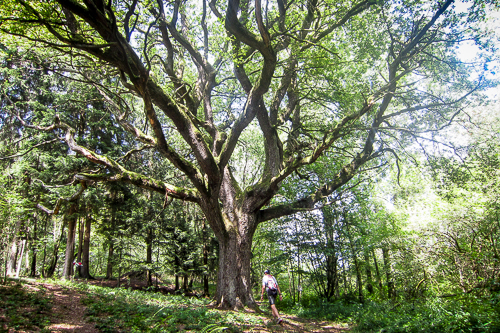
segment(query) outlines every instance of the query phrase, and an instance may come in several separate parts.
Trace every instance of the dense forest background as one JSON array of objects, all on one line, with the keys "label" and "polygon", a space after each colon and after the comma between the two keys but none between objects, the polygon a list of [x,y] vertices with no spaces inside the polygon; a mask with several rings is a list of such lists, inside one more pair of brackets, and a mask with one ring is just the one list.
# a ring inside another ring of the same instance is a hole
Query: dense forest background
[{"label": "dense forest background", "polygon": [[[366,154],[372,156],[358,165],[345,181],[309,206],[297,207],[272,219],[260,219],[252,234],[249,272],[251,293],[258,298],[263,270],[270,269],[279,282],[285,298],[281,310],[302,309],[311,316],[356,320],[359,331],[388,327],[442,331],[499,331],[500,325],[500,109],[497,90],[498,36],[494,34],[492,9],[498,4],[492,2],[466,18],[483,40],[448,31],[457,17],[447,15],[442,30],[457,38],[444,44],[464,43],[450,61],[441,50],[439,28],[406,55],[407,45],[390,35],[390,49],[412,59],[378,62],[391,54],[357,36],[358,58],[350,59],[348,68],[338,64],[335,80],[320,71],[333,65],[324,59],[345,58],[351,50],[338,49],[327,56],[332,44],[314,45],[323,53],[316,59],[295,61],[294,66],[307,68],[288,83],[318,76],[318,87],[288,86],[287,104],[295,98],[302,101],[304,122],[291,126],[284,147],[293,146],[289,164],[311,153],[315,163],[302,163],[280,179],[279,189],[259,208],[299,201],[337,178],[340,171]],[[22,277],[84,279],[140,278],[150,290],[167,285],[178,293],[216,297],[221,279],[221,236],[195,195],[180,191],[196,178],[154,149],[153,128],[145,96],[138,88],[130,88],[124,73],[133,81],[133,75],[122,69],[116,71],[90,52],[90,43],[76,52],[80,28],[83,42],[92,39],[86,28],[77,27],[69,7],[62,9],[71,51],[51,39],[62,32],[51,30],[44,8],[18,1],[19,5],[39,18],[24,21],[6,14],[9,6],[3,3],[0,79],[0,270],[3,280]],[[244,126],[227,166],[249,199],[264,183],[262,174],[276,174],[268,164],[271,155],[262,118]],[[333,105],[346,112],[333,122],[336,126],[369,100],[364,94],[374,96],[381,110],[388,94],[400,99],[391,117],[404,115],[404,121],[392,123],[392,117],[355,120],[329,144],[321,147],[332,132],[317,105],[328,109]],[[243,109],[245,92],[250,100],[255,89],[239,89],[229,69],[210,105],[225,116],[214,122],[223,130],[237,123],[227,109]],[[117,16],[131,13],[138,34],[146,36],[134,46],[128,26],[122,26],[145,65],[162,57],[157,44],[148,44],[149,31],[161,21],[142,21],[133,13],[137,0],[114,8]],[[162,128],[171,146],[178,147],[178,157],[204,167],[193,146],[182,141],[182,130],[165,113]],[[425,24],[409,9],[426,4],[402,1],[392,7],[391,15],[401,12],[401,21],[390,28],[408,31],[409,42]],[[260,69],[253,60],[267,64],[266,51],[250,42],[244,63],[255,87],[266,77],[253,78]],[[169,81],[153,76],[170,94],[189,94],[198,88],[179,85],[168,68]],[[353,1],[351,17],[360,17],[345,29],[352,32],[374,31]],[[390,68],[387,75],[398,75],[398,90],[376,78],[378,69],[370,65]],[[190,38],[187,2],[177,2],[183,35]],[[196,72],[177,51],[171,53],[187,67],[182,80],[196,82]],[[138,185],[138,174],[152,184],[155,177],[177,187]],[[171,39],[190,52],[184,57],[197,59],[185,40],[171,32]],[[49,30],[35,38],[29,26],[38,20]],[[448,2],[435,0],[438,9],[431,8],[427,20]],[[425,78],[415,84],[408,68]],[[277,82],[285,78],[287,67],[273,77]],[[121,165],[135,173],[125,180]],[[330,82],[336,88],[322,90],[323,82]],[[382,128],[387,121],[387,127],[372,136],[373,128]],[[278,83],[268,88],[286,92]],[[316,15],[309,28],[322,22]],[[159,14],[148,4],[150,17]],[[298,46],[289,41],[290,55]],[[216,67],[223,73],[225,64],[222,60]],[[259,24],[252,27],[266,37]],[[377,152],[373,148],[373,141],[381,146]],[[199,36],[200,46],[209,43]],[[185,99],[185,108],[195,102]],[[368,1],[358,5],[377,6]],[[379,4],[379,18],[385,5]],[[292,60],[281,58],[278,65]]]}]

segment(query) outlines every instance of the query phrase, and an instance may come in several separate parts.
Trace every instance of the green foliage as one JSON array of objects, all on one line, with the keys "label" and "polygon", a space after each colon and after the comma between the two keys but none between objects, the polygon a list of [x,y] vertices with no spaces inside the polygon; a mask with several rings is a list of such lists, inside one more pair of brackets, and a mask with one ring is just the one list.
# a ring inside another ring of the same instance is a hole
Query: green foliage
[{"label": "green foliage", "polygon": [[351,322],[363,306],[355,302],[343,301],[344,300],[329,301],[319,297],[310,295],[312,296],[303,297],[299,303],[295,304],[291,308],[287,309],[287,313],[293,314],[301,318],[320,320],[325,320],[339,322]]},{"label": "green foliage", "polygon": [[[20,282],[14,282],[9,280],[7,285],[0,285],[0,309],[2,309],[0,320],[0,326],[4,325],[3,320],[7,327],[20,331],[28,330],[33,331],[40,330],[49,324],[47,315],[51,308],[52,300],[46,297],[43,289],[36,291],[25,288],[24,284]],[[1,326],[0,331],[3,331]]]},{"label": "green foliage", "polygon": [[407,303],[403,302],[395,304],[389,302],[385,303],[368,303],[357,313],[355,331],[362,332],[412,333],[425,332],[496,332],[500,329],[500,313],[492,311],[492,304],[485,298],[472,297],[465,295],[464,297],[448,299],[435,298],[416,303]]},{"label": "green foliage", "polygon": [[65,282],[68,286],[76,287],[86,295],[83,301],[88,308],[86,315],[89,320],[96,322],[96,327],[103,332],[116,332],[124,330],[130,332],[166,332],[193,331],[216,332],[227,330],[232,333],[240,330],[236,327],[250,327],[256,323],[262,324],[262,320],[250,317],[244,314],[228,312],[222,312],[206,307],[210,300],[205,298],[201,299],[179,295],[165,295],[158,293],[149,293],[124,289],[112,289],[81,284],[73,284]]},{"label": "green foliage", "polygon": [[207,325],[201,332],[202,333],[212,333],[219,332],[223,331],[227,329],[227,327],[220,326],[216,324],[209,324],[211,325]]}]

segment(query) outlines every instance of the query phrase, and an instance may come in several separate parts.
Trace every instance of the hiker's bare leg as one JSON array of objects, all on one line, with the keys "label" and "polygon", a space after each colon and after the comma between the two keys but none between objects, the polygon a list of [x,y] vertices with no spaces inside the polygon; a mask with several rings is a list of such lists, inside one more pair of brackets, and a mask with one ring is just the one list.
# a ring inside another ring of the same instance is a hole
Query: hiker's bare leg
[{"label": "hiker's bare leg", "polygon": [[276,304],[272,304],[271,307],[272,313],[275,318],[279,318],[279,314],[277,309],[275,305]]}]

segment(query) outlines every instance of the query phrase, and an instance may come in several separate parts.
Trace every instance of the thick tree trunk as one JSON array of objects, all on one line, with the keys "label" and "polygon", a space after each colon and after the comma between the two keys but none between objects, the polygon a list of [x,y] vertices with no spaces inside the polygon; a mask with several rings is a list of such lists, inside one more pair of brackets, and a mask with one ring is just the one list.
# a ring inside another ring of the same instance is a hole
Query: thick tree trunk
[{"label": "thick tree trunk", "polygon": [[251,245],[251,235],[239,235],[236,231],[231,235],[227,235],[226,239],[219,239],[219,267],[216,300],[220,308],[242,309],[245,306],[255,308],[256,304],[252,294],[251,286],[250,273]]},{"label": "thick tree trunk", "polygon": [[82,265],[84,265],[80,267],[80,276],[85,279],[93,279],[90,273],[90,245],[91,229],[92,219],[88,214],[85,219],[85,223],[83,240],[82,255]]},{"label": "thick tree trunk", "polygon": [[73,267],[75,244],[75,235],[77,220],[76,214],[78,210],[78,204],[79,203],[75,202],[71,204],[67,217],[68,224],[67,239],[66,250],[65,263],[63,273],[63,279],[69,279],[72,275],[73,271]]},{"label": "thick tree trunk", "polygon": [[325,296],[328,300],[332,299],[335,295],[338,289],[338,257],[334,255],[326,256],[326,285]]}]

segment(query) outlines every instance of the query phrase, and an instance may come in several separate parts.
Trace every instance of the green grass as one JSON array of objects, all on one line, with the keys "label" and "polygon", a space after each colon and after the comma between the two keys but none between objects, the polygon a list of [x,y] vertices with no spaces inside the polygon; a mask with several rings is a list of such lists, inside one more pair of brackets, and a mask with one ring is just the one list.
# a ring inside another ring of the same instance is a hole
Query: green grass
[{"label": "green grass", "polygon": [[31,291],[26,289],[22,283],[9,281],[7,285],[0,285],[0,332],[8,332],[10,328],[16,331],[29,330],[40,330],[43,332],[44,327],[49,324],[49,315],[51,307],[51,300],[45,296],[43,290],[37,291]]}]

